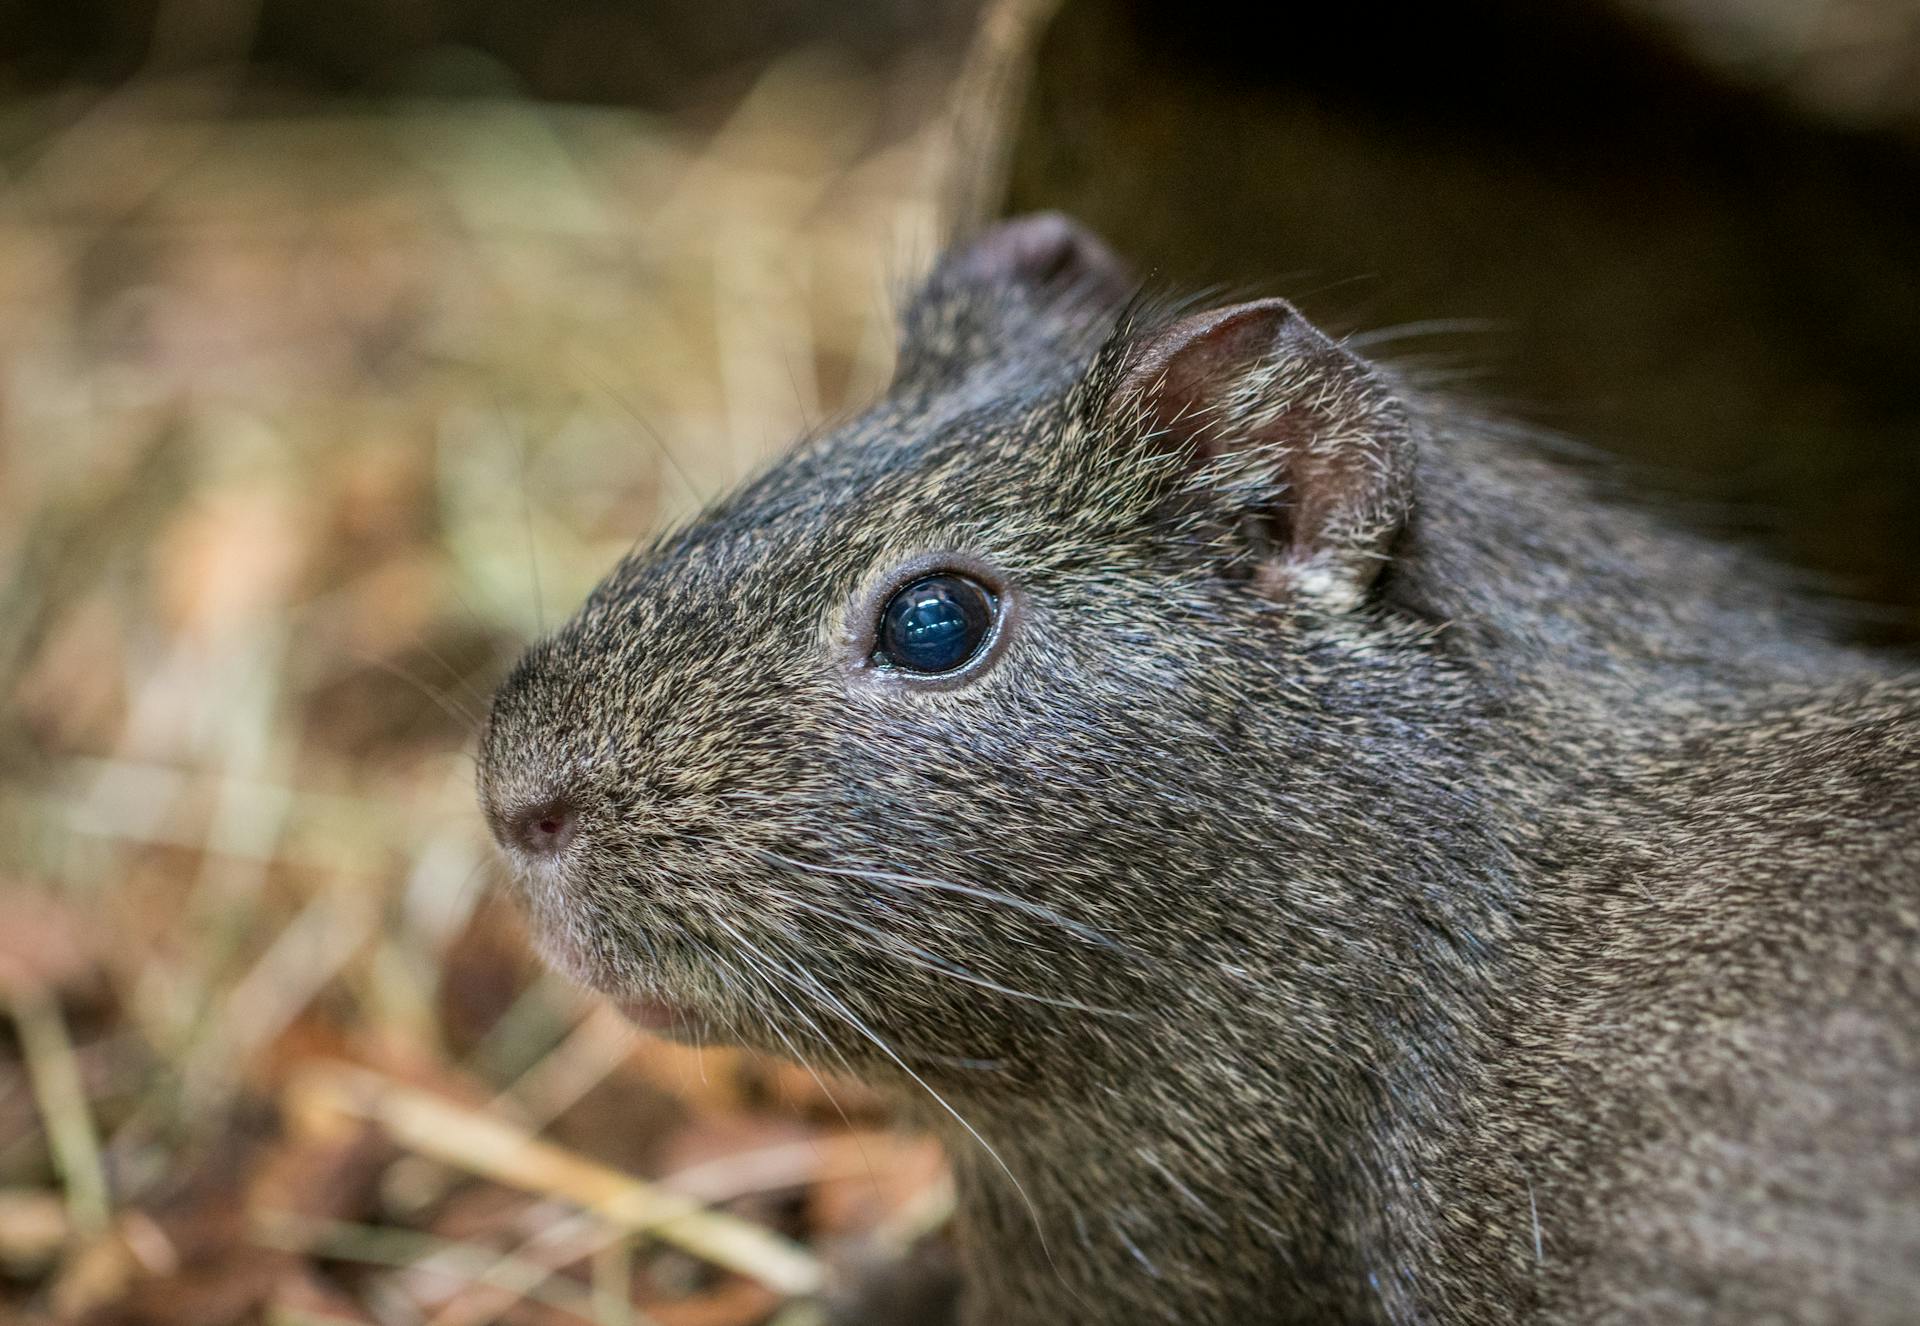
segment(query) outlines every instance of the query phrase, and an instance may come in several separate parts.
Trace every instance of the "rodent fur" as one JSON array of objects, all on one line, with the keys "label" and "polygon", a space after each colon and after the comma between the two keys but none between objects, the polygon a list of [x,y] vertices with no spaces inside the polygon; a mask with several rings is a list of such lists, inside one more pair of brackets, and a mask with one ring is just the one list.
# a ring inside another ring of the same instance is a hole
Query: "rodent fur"
[{"label": "rodent fur", "polygon": [[[820,436],[612,573],[570,623],[530,651],[500,690],[483,743],[481,795],[491,819],[563,793],[579,828],[558,858],[518,861],[518,884],[553,960],[614,997],[665,999],[710,1032],[892,1085],[949,1144],[958,1180],[965,1323],[1910,1321],[1920,1284],[1920,788],[1915,685],[1881,657],[1847,648],[1774,568],[1646,517],[1547,454],[1527,432],[1430,395],[1333,345],[1256,355],[1194,409],[1155,410],[1170,314],[1139,305],[1099,242],[1056,216],[1008,223],[943,259],[907,313],[897,382],[872,412]],[[860,610],[894,569],[930,552],[982,559],[1005,577],[1020,610],[994,666],[952,689],[879,685],[860,668]],[[1335,508],[1302,539],[1310,502]]]}]

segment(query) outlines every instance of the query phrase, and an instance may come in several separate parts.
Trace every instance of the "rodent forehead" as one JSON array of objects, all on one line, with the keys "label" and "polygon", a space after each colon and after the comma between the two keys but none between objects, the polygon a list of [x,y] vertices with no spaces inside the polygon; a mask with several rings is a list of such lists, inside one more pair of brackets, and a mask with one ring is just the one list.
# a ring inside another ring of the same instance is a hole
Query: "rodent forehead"
[{"label": "rodent forehead", "polygon": [[1036,400],[1000,401],[993,408],[887,404],[841,430],[807,441],[701,518],[624,563],[596,590],[583,615],[615,630],[646,629],[649,648],[673,650],[683,643],[705,644],[697,619],[725,620],[727,630],[746,635],[762,630],[788,637],[804,621],[818,622],[815,644],[846,639],[849,608],[913,560],[944,551],[1002,566],[1030,559],[1065,535],[1049,450],[1064,425],[1058,393]]},{"label": "rodent forehead", "polygon": [[1053,580],[1074,567],[1110,568],[1119,556],[1109,521],[1134,492],[1106,471],[1069,472],[1069,462],[1085,463],[1064,388],[995,402],[891,401],[837,431],[804,443],[697,519],[626,559],[603,581],[571,622],[530,656],[496,705],[487,761],[497,781],[514,765],[533,765],[549,778],[591,765],[623,779],[653,768],[684,771],[707,757],[733,743],[761,751],[767,732],[834,721],[817,706],[845,693],[846,679],[870,651],[875,615],[905,573],[935,568],[962,571],[1001,596],[1031,578]]}]

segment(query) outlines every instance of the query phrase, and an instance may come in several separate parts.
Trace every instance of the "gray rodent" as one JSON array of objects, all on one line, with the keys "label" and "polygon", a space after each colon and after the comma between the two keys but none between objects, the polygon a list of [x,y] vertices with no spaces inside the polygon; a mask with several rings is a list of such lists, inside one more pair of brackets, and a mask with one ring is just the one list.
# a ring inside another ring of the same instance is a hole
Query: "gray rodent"
[{"label": "gray rodent", "polygon": [[948,1143],[959,1181],[960,1320],[981,1323],[1913,1321],[1920,1292],[1920,690],[1892,663],[1841,644],[1842,631],[1762,560],[1662,526],[1531,436],[1366,363],[1276,299],[1193,313],[1142,302],[1101,242],[1057,215],[998,225],[942,260],[907,312],[897,381],[871,413],[814,439],[618,569],[501,686],[483,743],[481,798],[552,960],[651,1020],[833,1065],[898,1091]]}]

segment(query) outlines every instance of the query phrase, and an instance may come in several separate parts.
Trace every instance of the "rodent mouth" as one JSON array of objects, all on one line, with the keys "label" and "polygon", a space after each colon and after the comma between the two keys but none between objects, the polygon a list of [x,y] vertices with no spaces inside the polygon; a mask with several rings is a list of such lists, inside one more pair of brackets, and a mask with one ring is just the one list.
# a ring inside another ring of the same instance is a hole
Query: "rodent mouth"
[{"label": "rodent mouth", "polygon": [[618,998],[613,1002],[626,1018],[641,1030],[669,1039],[686,1042],[711,1040],[710,1025],[706,1019],[688,1007],[655,998]]}]

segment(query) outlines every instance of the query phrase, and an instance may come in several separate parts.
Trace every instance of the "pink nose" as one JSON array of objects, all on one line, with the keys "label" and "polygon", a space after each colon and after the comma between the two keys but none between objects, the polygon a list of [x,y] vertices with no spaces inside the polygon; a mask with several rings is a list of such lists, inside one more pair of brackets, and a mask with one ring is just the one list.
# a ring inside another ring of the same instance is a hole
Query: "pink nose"
[{"label": "pink nose", "polygon": [[555,797],[506,811],[497,825],[501,842],[510,850],[535,858],[551,858],[559,855],[573,838],[578,823],[578,810],[565,797]]}]

